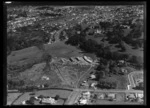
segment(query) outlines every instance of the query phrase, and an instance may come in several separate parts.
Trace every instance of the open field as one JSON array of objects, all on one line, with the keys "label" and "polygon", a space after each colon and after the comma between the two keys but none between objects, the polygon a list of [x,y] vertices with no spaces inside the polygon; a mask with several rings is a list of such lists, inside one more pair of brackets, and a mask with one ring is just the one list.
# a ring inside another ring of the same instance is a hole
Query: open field
[{"label": "open field", "polygon": [[[42,57],[43,52],[38,49],[38,48],[34,46],[32,47],[26,48],[21,50],[15,51],[12,52],[7,58],[7,62],[10,64],[14,64],[14,63],[16,64],[21,62],[22,61],[27,62],[25,63],[29,62],[34,59]],[[79,56],[81,51],[74,47],[69,45],[67,45],[63,42],[55,42],[57,43],[49,44],[45,45],[45,47],[46,51],[54,57],[66,57]]]},{"label": "open field", "polygon": [[[33,68],[28,69],[23,72],[22,72],[19,74],[19,78],[24,80],[26,84],[30,84],[28,85],[32,84],[35,85],[44,84],[46,83],[50,86],[56,86],[60,85],[62,81],[61,80],[57,75],[55,72],[56,71],[50,71],[47,73],[45,73],[44,74],[43,69],[45,65],[45,63],[39,63],[41,64],[37,64],[32,67]],[[46,74],[47,78],[48,76],[50,80],[46,81],[48,80],[42,80],[41,77],[45,74]],[[55,80],[56,79],[58,80]]]},{"label": "open field", "polygon": [[[35,95],[37,96],[42,95],[46,96],[55,97],[57,95],[61,96],[59,97],[61,98],[68,99],[66,98],[70,95],[71,91],[63,90],[40,90],[42,91],[37,91]],[[32,92],[27,92],[19,98],[13,105],[19,105],[22,101],[27,100],[29,99],[30,95],[28,95]],[[59,104],[61,105],[65,102],[63,100],[59,100],[58,103]]]},{"label": "open field", "polygon": [[23,93],[8,93],[7,96],[7,105],[11,105],[14,100],[22,94]]},{"label": "open field", "polygon": [[58,66],[61,74],[68,83],[69,84],[73,86],[74,85],[75,86],[77,81],[89,68],[89,66],[85,66],[75,65],[71,64],[73,65],[69,64],[65,64],[67,65],[60,65]]}]

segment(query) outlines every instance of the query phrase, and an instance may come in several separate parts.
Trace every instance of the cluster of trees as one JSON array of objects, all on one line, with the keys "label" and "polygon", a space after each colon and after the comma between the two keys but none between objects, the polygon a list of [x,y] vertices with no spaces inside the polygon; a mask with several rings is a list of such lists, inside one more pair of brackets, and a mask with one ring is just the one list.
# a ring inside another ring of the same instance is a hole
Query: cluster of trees
[{"label": "cluster of trees", "polygon": [[[16,18],[23,17],[27,17],[28,15],[27,16],[27,11],[23,10],[11,10],[7,11],[8,13],[7,12],[8,15],[7,20],[12,20]],[[12,16],[12,15],[16,15],[17,16]]]},{"label": "cluster of trees", "polygon": [[139,57],[132,55],[134,56],[131,56],[129,60],[128,60],[132,66],[133,66],[137,69],[139,69],[139,70],[143,68],[143,63],[144,65],[143,61],[144,61],[142,57],[140,55]]},{"label": "cluster of trees", "polygon": [[41,43],[47,43],[49,41],[49,37],[44,31],[40,30],[37,31],[33,30],[28,30],[28,27],[24,27],[20,28],[19,32],[15,33],[13,32],[9,32],[7,36],[7,50],[9,55],[11,51],[18,50],[33,46],[35,45],[35,46],[40,44]]},{"label": "cluster of trees", "polygon": [[139,85],[135,87],[133,87],[133,89],[138,90],[144,90],[144,85],[142,81],[140,84],[139,82]]},{"label": "cluster of trees", "polygon": [[40,16],[45,17],[58,17],[62,16],[62,14],[52,13],[44,12],[46,13],[40,13]]},{"label": "cluster of trees", "polygon": [[17,89],[21,92],[30,92],[38,89],[38,87],[34,86],[24,86]]},{"label": "cluster of trees", "polygon": [[17,89],[23,86],[24,86],[25,83],[24,80],[13,79],[9,79],[11,80],[8,80],[8,88],[11,89]]},{"label": "cluster of trees", "polygon": [[44,61],[46,60],[42,57],[43,58],[38,58],[37,60],[37,58],[30,61],[30,62],[22,64],[8,64],[7,67],[7,72],[10,73],[16,73],[21,72],[32,67],[34,65],[43,61]]},{"label": "cluster of trees", "polygon": [[97,85],[98,88],[105,89],[114,89],[118,86],[117,85],[115,82],[111,82],[99,81]]}]

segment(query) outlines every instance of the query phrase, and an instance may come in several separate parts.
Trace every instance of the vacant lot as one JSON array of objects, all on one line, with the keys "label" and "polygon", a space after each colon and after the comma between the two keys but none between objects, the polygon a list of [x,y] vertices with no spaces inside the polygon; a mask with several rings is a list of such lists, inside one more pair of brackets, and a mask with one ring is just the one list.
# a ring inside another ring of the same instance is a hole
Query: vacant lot
[{"label": "vacant lot", "polygon": [[[35,95],[37,96],[42,95],[46,96],[55,97],[57,95],[61,96],[59,97],[61,98],[68,99],[66,98],[70,95],[71,91],[63,90],[40,90],[42,91],[37,91]],[[32,92],[28,92],[26,93],[19,98],[14,104],[15,105],[19,105],[21,102],[30,98],[30,95],[28,95]],[[58,105],[59,104],[63,104],[63,101],[59,101]]]}]

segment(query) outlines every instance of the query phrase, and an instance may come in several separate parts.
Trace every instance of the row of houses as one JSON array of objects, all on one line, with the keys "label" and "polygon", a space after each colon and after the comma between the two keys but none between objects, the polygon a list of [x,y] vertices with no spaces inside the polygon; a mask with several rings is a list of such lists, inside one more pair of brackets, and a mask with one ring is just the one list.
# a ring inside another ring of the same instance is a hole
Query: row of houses
[{"label": "row of houses", "polygon": [[[86,91],[88,92],[82,92],[81,94],[77,99],[75,103],[79,105],[86,105],[91,103],[93,99],[94,100],[101,100],[116,101],[120,101],[120,98],[118,98],[118,95],[121,95],[116,93],[110,93],[112,92],[108,93],[96,92],[92,92]],[[122,100],[121,98],[121,101],[126,101],[135,102],[143,102],[143,94],[141,93],[125,93],[124,96],[125,94],[125,98]]]},{"label": "row of houses", "polygon": [[144,97],[143,93],[131,93],[127,94],[126,92],[126,100],[132,102],[136,102],[134,101],[139,102],[143,102],[144,101]]},{"label": "row of houses", "polygon": [[27,100],[22,101],[21,104],[24,105],[34,105],[35,103],[40,104],[47,104],[52,105],[56,104],[58,99],[57,99],[47,96],[39,95],[41,96],[33,96],[31,97]]},{"label": "row of houses", "polygon": [[80,98],[79,96],[77,100],[78,101],[74,102],[80,105],[87,105],[88,104],[90,100],[91,94],[90,92],[83,92],[80,96]]},{"label": "row of houses", "polygon": [[94,62],[90,57],[84,56],[82,57],[72,57],[68,59],[64,58],[61,58],[61,60],[63,63],[64,64],[69,63],[67,62],[74,64],[86,65],[90,65],[93,64],[93,65],[97,64],[95,60]]}]

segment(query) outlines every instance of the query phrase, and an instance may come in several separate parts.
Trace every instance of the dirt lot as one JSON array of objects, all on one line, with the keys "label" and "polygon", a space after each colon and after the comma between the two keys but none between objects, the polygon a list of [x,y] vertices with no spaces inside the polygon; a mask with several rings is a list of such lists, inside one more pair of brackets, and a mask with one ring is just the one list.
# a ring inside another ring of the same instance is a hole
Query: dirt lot
[{"label": "dirt lot", "polygon": [[[46,96],[55,97],[57,95],[61,96],[60,97],[60,98],[68,99],[66,98],[70,95],[71,91],[63,90],[40,90],[42,91],[37,91],[35,95],[36,96],[42,95]],[[14,104],[15,105],[20,105],[21,102],[30,98],[30,95],[28,95],[32,92],[28,92],[26,93],[19,98]],[[61,105],[65,102],[63,101],[65,100],[61,99],[58,101],[58,105]]]}]

